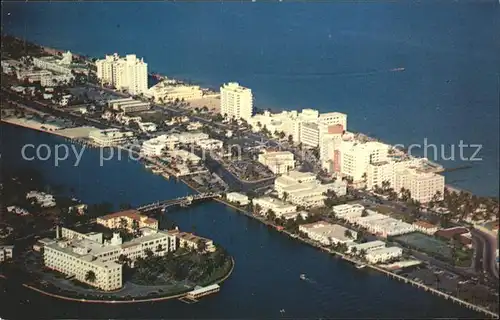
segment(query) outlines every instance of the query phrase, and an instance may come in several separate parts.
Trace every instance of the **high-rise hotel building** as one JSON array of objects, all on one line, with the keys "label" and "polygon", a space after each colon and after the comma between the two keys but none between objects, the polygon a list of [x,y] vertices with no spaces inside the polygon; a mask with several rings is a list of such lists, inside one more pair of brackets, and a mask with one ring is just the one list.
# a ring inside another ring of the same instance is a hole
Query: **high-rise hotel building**
[{"label": "high-rise hotel building", "polygon": [[240,86],[238,83],[234,82],[229,83],[225,84],[220,88],[221,100],[221,108],[220,113],[230,118],[240,119],[241,118],[248,121],[251,118],[253,110],[253,98],[251,89]]},{"label": "high-rise hotel building", "polygon": [[123,58],[116,53],[113,55],[108,55],[103,59],[96,61],[97,73],[97,77],[102,83],[106,83],[112,85],[116,88],[121,90],[126,89],[130,94],[137,95],[148,92],[148,78],[147,63],[145,63],[143,59],[138,59],[135,54],[130,54]]}]

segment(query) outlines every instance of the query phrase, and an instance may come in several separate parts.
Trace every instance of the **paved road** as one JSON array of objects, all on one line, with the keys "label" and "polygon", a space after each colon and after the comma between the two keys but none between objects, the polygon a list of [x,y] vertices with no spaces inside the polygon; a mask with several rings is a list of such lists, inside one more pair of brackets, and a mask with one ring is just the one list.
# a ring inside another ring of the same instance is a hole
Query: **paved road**
[{"label": "paved road", "polygon": [[497,240],[491,235],[478,229],[472,229],[471,233],[478,241],[482,243],[483,248],[482,257],[482,267],[485,272],[491,277],[497,281],[498,281],[499,277],[498,266],[497,268],[496,258]]}]

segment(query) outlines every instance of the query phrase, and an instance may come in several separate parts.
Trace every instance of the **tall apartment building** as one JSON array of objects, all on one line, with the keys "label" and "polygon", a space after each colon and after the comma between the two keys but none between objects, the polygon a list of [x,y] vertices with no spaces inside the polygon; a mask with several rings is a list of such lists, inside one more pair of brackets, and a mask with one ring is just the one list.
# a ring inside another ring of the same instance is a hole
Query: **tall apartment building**
[{"label": "tall apartment building", "polygon": [[362,181],[367,173],[368,164],[380,162],[387,160],[389,146],[379,142],[365,142],[365,143],[350,141],[341,141],[339,149],[339,157],[335,160],[340,161],[339,167],[342,174],[351,178],[355,181]]},{"label": "tall apartment building", "polygon": [[420,202],[421,203],[427,203],[432,200],[435,194],[439,191],[442,196],[444,192],[445,182],[445,177],[440,174],[419,172],[418,170],[409,168],[404,170],[397,171],[396,170],[394,188],[397,193],[402,188],[409,190],[411,194],[411,198]]},{"label": "tall apartment building", "polygon": [[121,90],[128,90],[128,92],[134,95],[138,95],[142,93],[146,93],[148,88],[148,80],[147,63],[145,63],[143,59],[138,59],[135,54],[130,54],[123,58],[122,58],[116,53],[113,55],[106,55],[105,59],[97,60],[96,63],[98,79],[103,83],[107,83]]},{"label": "tall apartment building", "polygon": [[225,84],[220,88],[221,100],[221,107],[220,112],[222,115],[226,115],[231,118],[248,120],[252,117],[253,107],[253,97],[251,89],[240,86],[237,82],[231,82],[226,84]]}]

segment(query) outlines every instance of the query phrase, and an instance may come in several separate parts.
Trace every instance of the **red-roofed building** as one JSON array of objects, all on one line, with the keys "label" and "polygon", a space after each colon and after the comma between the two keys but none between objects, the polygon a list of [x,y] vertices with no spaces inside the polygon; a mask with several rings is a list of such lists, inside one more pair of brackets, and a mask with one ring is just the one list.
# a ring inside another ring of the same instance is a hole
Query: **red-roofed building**
[{"label": "red-roofed building", "polygon": [[138,221],[138,227],[141,228],[146,227],[150,228],[154,230],[158,230],[158,220],[149,217],[141,214],[138,210],[131,209],[114,213],[104,216],[97,218],[97,223],[111,229],[122,228],[122,218],[126,223],[125,228],[132,233],[134,221]]}]

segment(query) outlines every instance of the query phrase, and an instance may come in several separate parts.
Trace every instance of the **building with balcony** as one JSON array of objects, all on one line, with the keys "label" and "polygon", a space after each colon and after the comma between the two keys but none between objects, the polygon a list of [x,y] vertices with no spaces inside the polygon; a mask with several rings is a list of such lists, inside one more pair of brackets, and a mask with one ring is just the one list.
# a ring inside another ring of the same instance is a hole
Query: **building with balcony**
[{"label": "building with balcony", "polygon": [[241,119],[247,120],[251,118],[253,111],[253,97],[251,89],[240,86],[237,82],[231,82],[226,84],[225,84],[220,88],[221,100],[221,105],[220,112],[223,116],[225,115],[230,118]]}]

